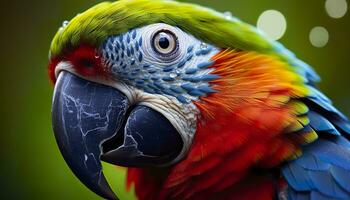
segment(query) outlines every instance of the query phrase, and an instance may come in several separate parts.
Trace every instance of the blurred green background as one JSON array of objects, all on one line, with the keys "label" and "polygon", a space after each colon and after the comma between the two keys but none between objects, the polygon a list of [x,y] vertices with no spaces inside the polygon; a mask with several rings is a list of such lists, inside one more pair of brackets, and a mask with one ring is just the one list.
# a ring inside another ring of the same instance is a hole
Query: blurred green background
[{"label": "blurred green background", "polygon": [[[0,199],[100,199],[87,189],[75,178],[66,165],[59,152],[52,132],[50,108],[53,88],[48,79],[46,68],[48,51],[51,39],[64,20],[68,20],[93,5],[101,1],[67,0],[50,0],[12,1],[4,0],[1,6],[1,63],[1,99],[0,168]],[[287,31],[280,41],[318,71],[324,81],[319,86],[334,102],[337,107],[349,116],[350,112],[350,41],[350,20],[349,13],[339,19],[330,18],[324,8],[325,0],[293,0],[288,1],[272,0],[198,0],[193,2],[212,7],[222,12],[230,11],[236,16],[245,21],[255,25],[260,14],[266,10],[275,9],[283,13],[287,21]],[[329,35],[329,42],[324,48],[316,48],[311,45],[309,39],[309,31],[316,26],[322,26],[328,29]],[[117,173],[114,166],[105,165],[107,176],[114,188],[123,189],[122,184],[123,173]],[[129,199],[132,195],[121,192],[121,199]]]}]

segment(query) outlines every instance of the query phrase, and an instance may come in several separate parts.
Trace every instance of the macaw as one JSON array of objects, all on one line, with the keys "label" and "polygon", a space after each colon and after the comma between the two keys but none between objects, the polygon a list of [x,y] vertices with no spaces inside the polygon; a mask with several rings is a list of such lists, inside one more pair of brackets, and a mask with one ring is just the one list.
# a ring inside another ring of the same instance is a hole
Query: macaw
[{"label": "macaw", "polygon": [[76,16],[69,22],[65,22],[54,37],[50,47],[49,60],[49,75],[55,86],[53,98],[52,115],[53,128],[60,151],[71,170],[88,188],[105,199],[117,199],[106,180],[102,170],[101,161],[127,167],[127,188],[134,187],[137,198],[141,200],[232,199],[248,200],[253,199],[268,200],[272,199],[291,200],[310,199],[314,200],[333,199],[350,199],[350,122],[315,85],[320,79],[316,72],[278,42],[270,39],[254,27],[237,19],[211,9],[192,4],[165,0],[121,0],[116,2],[101,3]]}]

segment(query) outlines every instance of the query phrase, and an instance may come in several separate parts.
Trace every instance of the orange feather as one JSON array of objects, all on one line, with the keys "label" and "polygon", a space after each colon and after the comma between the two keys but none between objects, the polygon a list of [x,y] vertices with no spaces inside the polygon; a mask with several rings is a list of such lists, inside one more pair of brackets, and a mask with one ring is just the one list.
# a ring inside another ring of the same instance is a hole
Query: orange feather
[{"label": "orange feather", "polygon": [[[293,131],[303,126],[306,120],[301,117],[304,109],[302,102],[298,102],[293,98],[306,96],[308,92],[303,85],[303,79],[285,63],[273,57],[252,52],[237,51],[228,49],[221,52],[212,58],[214,62],[212,73],[222,77],[211,82],[212,87],[219,92],[208,95],[193,103],[197,106],[201,114],[198,119],[197,129],[193,143],[187,157],[181,162],[170,168],[168,172],[159,176],[156,171],[146,176],[149,171],[142,169],[133,169],[129,170],[128,184],[135,183],[136,191],[139,199],[205,199],[256,199],[256,198],[269,200],[273,198],[275,185],[279,177],[271,178],[268,172],[257,173],[255,168],[271,168],[277,166],[287,159],[296,155],[299,150],[300,144],[306,141],[307,136],[300,136],[299,140],[294,139]],[[137,186],[145,190],[144,184],[153,184],[153,186],[146,186],[148,191],[138,191]]]}]

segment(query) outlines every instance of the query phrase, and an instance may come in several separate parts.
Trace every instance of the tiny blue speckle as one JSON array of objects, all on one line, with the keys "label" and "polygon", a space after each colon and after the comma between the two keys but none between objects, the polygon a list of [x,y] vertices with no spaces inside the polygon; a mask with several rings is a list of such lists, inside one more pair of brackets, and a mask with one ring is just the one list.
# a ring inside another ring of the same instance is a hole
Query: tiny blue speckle
[{"label": "tiny blue speckle", "polygon": [[164,89],[164,87],[161,83],[157,82],[154,82],[154,85],[160,89]]},{"label": "tiny blue speckle", "polygon": [[142,37],[140,37],[138,42],[140,47],[142,46]]},{"label": "tiny blue speckle", "polygon": [[149,68],[151,66],[149,64],[145,64],[144,63],[143,68]]},{"label": "tiny blue speckle", "polygon": [[136,37],[136,30],[134,30],[132,34],[132,38],[135,39]]},{"label": "tiny blue speckle", "polygon": [[193,58],[193,54],[189,54],[186,59],[188,61],[192,59]]},{"label": "tiny blue speckle", "polygon": [[[143,56],[141,52],[140,51],[138,58],[139,62],[142,62],[143,58]],[[145,66],[144,65],[144,67],[145,67]]]},{"label": "tiny blue speckle", "polygon": [[109,43],[108,45],[108,49],[111,51],[113,51],[113,48],[112,43]]},{"label": "tiny blue speckle", "polygon": [[153,94],[155,92],[151,89],[146,87],[143,89],[148,93]]},{"label": "tiny blue speckle", "polygon": [[199,56],[202,52],[200,49],[195,52],[196,56]]},{"label": "tiny blue speckle", "polygon": [[202,49],[201,52],[202,55],[207,55],[210,51],[211,53],[212,47],[207,47],[206,49]]},{"label": "tiny blue speckle", "polygon": [[204,93],[198,90],[191,90],[193,91],[188,91],[188,94],[192,96],[200,96],[204,95]]},{"label": "tiny blue speckle", "polygon": [[148,87],[154,89],[152,90],[157,90],[158,88],[151,84],[147,84]]},{"label": "tiny blue speckle", "polygon": [[122,42],[121,44],[121,48],[124,52],[125,48],[125,46]]},{"label": "tiny blue speckle", "polygon": [[199,78],[203,81],[211,81],[219,78],[220,76],[212,74],[206,74],[208,75],[204,75]]},{"label": "tiny blue speckle", "polygon": [[170,95],[172,96],[173,94],[174,93],[170,90],[165,88],[165,89],[162,90],[165,94]]},{"label": "tiny blue speckle", "polygon": [[168,81],[166,82],[174,81],[176,79],[169,77],[165,77],[161,79],[164,81]]},{"label": "tiny blue speckle", "polygon": [[183,60],[179,62],[177,66],[178,68],[182,68],[185,64],[187,61],[188,60]]},{"label": "tiny blue speckle", "polygon": [[202,81],[201,77],[183,77],[182,80],[193,82],[196,82],[194,83]]},{"label": "tiny blue speckle", "polygon": [[202,69],[208,68],[209,67],[213,65],[215,63],[212,61],[206,61],[208,62],[203,62],[198,64],[197,67],[197,68]]},{"label": "tiny blue speckle", "polygon": [[173,66],[169,66],[163,69],[164,72],[169,72],[173,70],[175,68]]},{"label": "tiny blue speckle", "polygon": [[180,93],[179,94],[183,92],[183,90],[175,86],[170,86],[170,90],[171,90],[176,93]]},{"label": "tiny blue speckle", "polygon": [[157,77],[152,77],[150,78],[154,81],[158,81],[160,79]]},{"label": "tiny blue speckle", "polygon": [[194,46],[192,45],[188,47],[187,52],[190,53],[193,51]]},{"label": "tiny blue speckle", "polygon": [[130,50],[130,51],[133,56],[134,52],[134,49],[131,45]]},{"label": "tiny blue speckle", "polygon": [[106,60],[109,60],[110,58],[110,54],[106,53],[105,58],[106,56]]},{"label": "tiny blue speckle", "polygon": [[135,64],[135,60],[132,60],[130,64],[133,65]]},{"label": "tiny blue speckle", "polygon": [[119,36],[119,39],[120,43],[123,43],[123,35]]},{"label": "tiny blue speckle", "polygon": [[157,94],[161,94],[162,96],[163,92],[160,91],[162,90],[156,89],[155,89],[155,93]]},{"label": "tiny blue speckle", "polygon": [[196,68],[190,68],[186,70],[185,73],[188,74],[194,74],[199,70]]},{"label": "tiny blue speckle", "polygon": [[127,42],[129,45],[130,41],[130,36],[131,35],[127,34]]},{"label": "tiny blue speckle", "polygon": [[142,80],[136,80],[136,83],[139,84],[144,84],[144,81]]},{"label": "tiny blue speckle", "polygon": [[189,102],[187,100],[184,96],[180,95],[176,97],[179,102],[186,104]]},{"label": "tiny blue speckle", "polygon": [[131,54],[129,48],[127,48],[126,53],[127,51],[127,55],[129,58]]},{"label": "tiny blue speckle", "polygon": [[191,91],[197,89],[191,84],[184,84],[180,86],[187,91]]},{"label": "tiny blue speckle", "polygon": [[148,72],[148,73],[153,74],[157,72],[158,71],[154,69],[150,69]]}]

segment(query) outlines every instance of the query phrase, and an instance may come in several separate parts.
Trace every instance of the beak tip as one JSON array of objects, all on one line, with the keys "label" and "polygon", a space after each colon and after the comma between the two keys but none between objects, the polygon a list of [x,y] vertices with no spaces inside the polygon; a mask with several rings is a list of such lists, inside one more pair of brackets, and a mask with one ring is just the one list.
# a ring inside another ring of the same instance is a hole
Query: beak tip
[{"label": "beak tip", "polygon": [[109,200],[118,200],[117,196],[115,194],[111,188],[110,187],[104,175],[102,173],[101,179],[99,183],[99,194],[100,196]]}]

